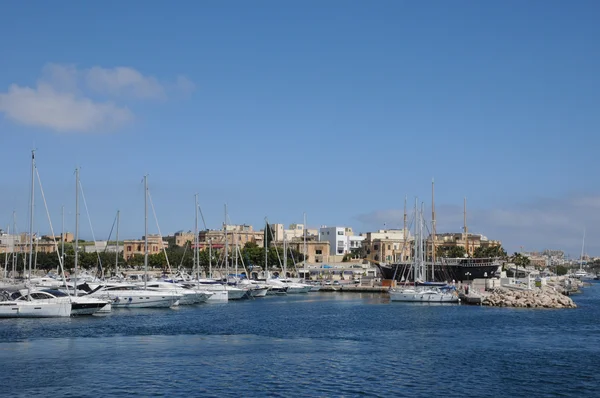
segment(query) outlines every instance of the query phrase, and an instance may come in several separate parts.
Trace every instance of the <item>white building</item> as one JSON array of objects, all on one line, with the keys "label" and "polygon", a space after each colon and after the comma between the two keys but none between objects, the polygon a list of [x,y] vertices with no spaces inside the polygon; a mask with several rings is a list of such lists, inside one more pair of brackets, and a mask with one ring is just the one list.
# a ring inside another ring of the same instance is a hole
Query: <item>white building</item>
[{"label": "white building", "polygon": [[[297,239],[304,239],[305,227],[303,224],[293,224],[289,225],[288,229],[284,229],[284,224],[269,224],[273,232],[273,241],[278,242],[282,242],[285,235],[286,241],[291,241]],[[318,230],[314,229],[306,228],[307,238],[311,236],[315,236],[318,234]]]},{"label": "white building", "polygon": [[105,252],[114,253],[119,252],[123,250],[123,244],[117,245],[108,245],[108,241],[98,241],[91,245],[87,245],[83,246],[84,252],[89,253]]},{"label": "white building", "polygon": [[353,231],[351,227],[332,227],[322,226],[319,231],[319,241],[328,241],[330,245],[330,255],[343,255],[351,252],[351,250],[360,248],[365,237],[354,235]]}]

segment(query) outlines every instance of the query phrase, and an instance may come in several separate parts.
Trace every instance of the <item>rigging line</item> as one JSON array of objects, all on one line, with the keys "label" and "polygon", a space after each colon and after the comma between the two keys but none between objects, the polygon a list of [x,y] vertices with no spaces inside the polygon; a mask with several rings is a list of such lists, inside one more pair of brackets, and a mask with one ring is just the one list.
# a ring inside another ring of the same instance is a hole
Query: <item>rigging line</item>
[{"label": "rigging line", "polygon": [[151,195],[149,189],[148,192],[148,196],[157,227],[161,244],[164,253],[170,275],[172,271],[165,245],[162,242],[162,235],[158,221],[153,203]]},{"label": "rigging line", "polygon": [[[78,181],[84,205],[88,219],[92,236],[94,243],[95,246],[96,244],[96,240],[94,232],[92,225],[91,218],[88,209],[87,203],[81,181]],[[100,270],[101,277],[104,277],[104,272],[101,261],[100,254],[97,250],[96,253]]]},{"label": "rigging line", "polygon": [[205,230],[208,230],[203,213],[201,209],[201,207],[202,206],[198,205],[198,209],[203,223],[204,225]]},{"label": "rigging line", "polygon": [[[110,242],[110,238],[112,237],[112,233],[116,224],[117,220],[117,215],[115,215],[115,217],[113,221],[113,223],[111,227],[107,241],[107,243]],[[108,248],[108,243],[104,250],[104,253],[106,253]],[[118,241],[116,244],[117,250],[118,252]]]},{"label": "rigging line", "polygon": [[35,169],[40,189],[40,192],[43,200],[47,215],[51,233],[53,237],[53,241],[55,249],[59,262],[61,271],[61,275],[63,280],[64,286],[67,287],[67,291],[70,299],[70,290],[67,285],[64,268],[62,258],[59,251],[58,244],[51,220],[50,213],[47,204],[44,191],[42,185],[38,170]]},{"label": "rigging line", "polygon": [[[412,226],[412,224],[415,220],[415,216],[413,215],[412,214],[408,224],[405,232],[408,232]],[[402,256],[406,247],[407,241],[408,241],[407,236],[403,236],[403,241],[404,239],[403,245],[401,251],[401,256]],[[398,270],[399,266],[395,268],[392,280],[396,279],[396,274]],[[402,277],[404,277],[404,270],[402,273]]]}]

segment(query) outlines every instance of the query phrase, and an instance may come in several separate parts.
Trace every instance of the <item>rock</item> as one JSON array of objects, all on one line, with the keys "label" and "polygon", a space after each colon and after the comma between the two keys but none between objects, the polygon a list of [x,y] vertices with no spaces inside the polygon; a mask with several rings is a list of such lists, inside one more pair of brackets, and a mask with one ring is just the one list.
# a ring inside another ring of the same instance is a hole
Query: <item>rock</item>
[{"label": "rock", "polygon": [[547,287],[537,288],[533,290],[514,290],[502,287],[490,290],[489,294],[485,295],[482,301],[482,305],[508,307],[531,308],[577,308],[572,299],[560,293],[558,287],[546,286]]}]

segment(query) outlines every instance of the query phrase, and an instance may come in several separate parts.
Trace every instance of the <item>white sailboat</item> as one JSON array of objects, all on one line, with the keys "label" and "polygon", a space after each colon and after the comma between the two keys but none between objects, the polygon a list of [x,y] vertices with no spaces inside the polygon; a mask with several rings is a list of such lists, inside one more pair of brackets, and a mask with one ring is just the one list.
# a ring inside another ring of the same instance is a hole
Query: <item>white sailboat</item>
[{"label": "white sailboat", "polygon": [[441,288],[433,286],[417,286],[417,282],[421,281],[425,278],[426,272],[423,223],[423,211],[417,211],[417,201],[415,198],[415,223],[414,227],[415,231],[415,243],[413,261],[413,272],[414,286],[403,286],[395,288],[389,290],[390,301],[407,302],[449,303],[459,303],[459,296],[453,292],[442,290]]}]

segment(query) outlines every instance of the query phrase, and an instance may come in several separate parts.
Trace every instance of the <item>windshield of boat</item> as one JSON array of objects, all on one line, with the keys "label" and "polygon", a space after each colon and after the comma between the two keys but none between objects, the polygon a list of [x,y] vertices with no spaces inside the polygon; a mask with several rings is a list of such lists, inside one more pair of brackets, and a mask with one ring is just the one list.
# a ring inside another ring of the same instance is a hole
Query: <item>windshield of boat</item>
[{"label": "windshield of boat", "polygon": [[55,296],[56,297],[66,297],[69,295],[61,291],[54,289],[44,289],[43,292],[46,292],[51,294]]}]

